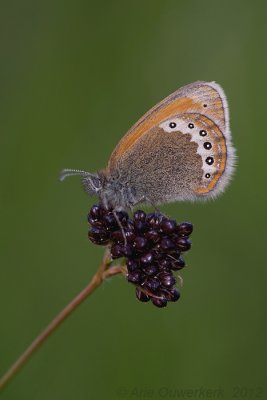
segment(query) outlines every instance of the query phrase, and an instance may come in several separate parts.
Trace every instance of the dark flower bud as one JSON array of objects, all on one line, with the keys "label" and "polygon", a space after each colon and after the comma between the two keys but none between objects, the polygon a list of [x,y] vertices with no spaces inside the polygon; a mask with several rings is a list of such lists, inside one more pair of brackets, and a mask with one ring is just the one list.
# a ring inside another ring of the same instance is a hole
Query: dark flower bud
[{"label": "dark flower bud", "polygon": [[93,227],[89,230],[88,235],[89,239],[94,243],[100,245],[106,245],[109,241],[109,235],[105,230],[100,227],[95,226],[91,226]]},{"label": "dark flower bud", "polygon": [[147,241],[145,237],[141,236],[137,236],[134,241],[134,243],[136,250],[140,251],[146,248],[147,244]]},{"label": "dark flower bud", "polygon": [[127,243],[127,244],[123,246],[123,255],[126,257],[132,257],[134,253],[134,251],[133,246],[129,243]]},{"label": "dark flower bud", "polygon": [[143,291],[138,288],[136,288],[136,296],[139,301],[144,302],[148,302],[150,299],[150,297],[146,295]]},{"label": "dark flower bud", "polygon": [[157,298],[151,297],[151,300],[153,304],[157,307],[162,308],[167,306],[167,299],[163,297],[161,298]]},{"label": "dark flower bud", "polygon": [[[180,255],[180,251],[178,250],[176,250],[172,252],[171,255],[168,256],[169,259],[175,259],[175,260],[179,259]],[[175,243],[175,240],[174,241]]]},{"label": "dark flower bud", "polygon": [[163,254],[161,253],[163,253],[161,249],[160,250],[160,246],[158,243],[151,251],[153,255],[154,260],[157,260],[158,263],[162,258]]},{"label": "dark flower bud", "polygon": [[127,212],[123,211],[116,211],[116,214],[121,223],[126,223],[129,217]]},{"label": "dark flower bud", "polygon": [[143,271],[146,275],[150,276],[154,276],[158,273],[159,269],[156,265],[149,265],[145,267],[143,267]]},{"label": "dark flower bud", "polygon": [[129,272],[132,272],[138,269],[139,269],[139,265],[137,261],[133,259],[128,259],[126,262],[127,268]]},{"label": "dark flower bud", "polygon": [[136,230],[142,232],[146,230],[146,226],[145,222],[138,220],[134,220],[134,226]]},{"label": "dark flower bud", "polygon": [[107,214],[103,216],[103,221],[106,226],[109,230],[114,230],[118,229],[118,225],[116,220],[112,212]]},{"label": "dark flower bud", "polygon": [[103,210],[102,206],[98,205],[93,205],[91,208],[89,215],[94,219],[99,219],[101,218],[103,214]]},{"label": "dark flower bud", "polygon": [[135,221],[139,221],[144,222],[146,221],[146,213],[143,211],[139,210],[135,212],[133,217]]},{"label": "dark flower bud", "polygon": [[176,282],[176,280],[172,274],[173,273],[167,273],[163,272],[158,275],[158,277],[162,285],[169,288],[170,287],[172,287]]},{"label": "dark flower bud", "polygon": [[128,281],[134,284],[138,284],[141,283],[142,274],[140,270],[136,270],[132,272],[129,272],[127,277]]},{"label": "dark flower bud", "polygon": [[150,213],[152,214],[148,214],[147,217],[146,221],[150,227],[154,228],[155,229],[159,229],[161,221],[162,221],[163,216],[157,213]]},{"label": "dark flower bud", "polygon": [[160,233],[155,230],[150,230],[146,232],[144,233],[146,234],[144,234],[147,240],[152,242],[153,243],[157,243],[160,239]]},{"label": "dark flower bud", "polygon": [[116,243],[123,243],[124,241],[123,235],[121,230],[117,230],[111,233],[111,237],[112,241],[114,241]]},{"label": "dark flower bud", "polygon": [[177,290],[179,289],[173,288],[169,290],[169,292],[171,296],[170,301],[175,302],[179,300],[180,296],[180,292]]},{"label": "dark flower bud", "polygon": [[124,254],[124,247],[123,245],[115,244],[113,246],[112,244],[111,251],[111,255],[113,259],[119,258],[123,256]]},{"label": "dark flower bud", "polygon": [[149,253],[144,254],[140,259],[141,265],[144,266],[151,264],[153,260],[153,254],[149,252]]},{"label": "dark flower bud", "polygon": [[102,222],[97,218],[92,217],[89,213],[88,216],[88,223],[93,226],[101,226],[102,224]]},{"label": "dark flower bud", "polygon": [[145,283],[145,287],[150,291],[155,292],[160,288],[160,281],[156,278],[151,278],[153,277],[149,278],[148,278]]},{"label": "dark flower bud", "polygon": [[125,233],[125,235],[127,242],[131,242],[130,243],[134,242],[134,241],[136,237],[136,236],[133,230],[126,230]]},{"label": "dark flower bud", "polygon": [[172,262],[170,258],[168,257],[169,258],[164,258],[160,260],[159,259],[159,264],[162,270],[163,269],[170,269],[172,265]]},{"label": "dark flower bud", "polygon": [[176,240],[176,246],[179,251],[183,252],[187,251],[191,248],[191,244],[190,240],[186,237],[178,237]]},{"label": "dark flower bud", "polygon": [[161,230],[165,233],[170,234],[174,232],[175,232],[177,225],[175,221],[174,220],[164,219],[163,219],[160,225]]},{"label": "dark flower bud", "polygon": [[171,265],[171,269],[174,270],[179,270],[185,267],[185,263],[184,259],[180,256],[178,259],[174,260],[172,260]]},{"label": "dark flower bud", "polygon": [[171,239],[167,237],[163,237],[161,241],[160,242],[160,249],[164,251],[164,252],[169,251],[173,249],[174,249],[175,245],[173,241]]},{"label": "dark flower bud", "polygon": [[193,225],[191,223],[185,222],[180,224],[179,224],[177,228],[178,233],[183,236],[188,236],[192,233],[193,229]]}]

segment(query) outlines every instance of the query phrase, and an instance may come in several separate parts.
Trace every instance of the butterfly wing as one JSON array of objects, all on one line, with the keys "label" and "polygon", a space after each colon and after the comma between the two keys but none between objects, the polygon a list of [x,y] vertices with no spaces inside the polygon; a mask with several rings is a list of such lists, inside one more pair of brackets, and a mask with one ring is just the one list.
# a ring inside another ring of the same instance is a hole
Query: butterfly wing
[{"label": "butterfly wing", "polygon": [[127,133],[118,144],[111,156],[107,170],[109,174],[117,173],[137,192],[137,198],[142,196],[156,203],[177,200],[193,199],[203,197],[215,196],[223,190],[230,178],[233,170],[234,160],[234,151],[231,141],[227,100],[221,87],[213,82],[195,82],[176,91],[147,112]]}]

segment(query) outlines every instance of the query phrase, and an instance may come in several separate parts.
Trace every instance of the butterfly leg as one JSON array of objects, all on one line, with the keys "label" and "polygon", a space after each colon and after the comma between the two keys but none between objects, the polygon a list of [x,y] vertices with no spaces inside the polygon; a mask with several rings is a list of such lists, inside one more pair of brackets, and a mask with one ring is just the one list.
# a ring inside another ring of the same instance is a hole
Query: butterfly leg
[{"label": "butterfly leg", "polygon": [[133,212],[133,208],[137,206],[138,204],[142,203],[146,203],[150,205],[154,208],[156,212],[161,214],[167,217],[164,213],[162,213],[158,207],[147,197],[146,196],[142,196],[138,201],[131,205],[131,209]]},{"label": "butterfly leg", "polygon": [[125,247],[127,244],[127,240],[125,232],[120,220],[119,219],[115,209],[112,212],[115,218],[117,223],[120,228],[122,235],[123,235],[124,243]]},{"label": "butterfly leg", "polygon": [[155,210],[157,212],[162,214],[162,212],[160,210],[150,199],[146,198],[146,202],[150,204]]}]

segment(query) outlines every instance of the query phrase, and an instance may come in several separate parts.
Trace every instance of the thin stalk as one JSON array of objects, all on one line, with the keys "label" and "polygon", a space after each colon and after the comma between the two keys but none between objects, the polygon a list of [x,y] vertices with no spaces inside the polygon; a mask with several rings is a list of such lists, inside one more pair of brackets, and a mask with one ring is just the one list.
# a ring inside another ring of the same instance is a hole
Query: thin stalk
[{"label": "thin stalk", "polygon": [[32,355],[62,323],[84,300],[93,293],[96,288],[100,286],[103,281],[108,278],[117,274],[124,273],[124,270],[122,266],[117,266],[109,267],[110,263],[110,253],[108,249],[104,254],[103,260],[99,268],[96,272],[87,286],[64,308],[36,338],[9,369],[0,380],[0,390],[1,392],[15,375],[29,359]]}]

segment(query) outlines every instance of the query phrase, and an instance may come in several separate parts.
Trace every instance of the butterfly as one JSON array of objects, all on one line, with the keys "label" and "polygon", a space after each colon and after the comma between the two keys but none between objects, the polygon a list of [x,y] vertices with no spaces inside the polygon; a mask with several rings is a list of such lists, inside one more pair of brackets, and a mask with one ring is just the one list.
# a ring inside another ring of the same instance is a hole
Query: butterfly
[{"label": "butterfly", "polygon": [[192,201],[213,198],[222,193],[233,175],[235,163],[235,150],[231,140],[231,134],[229,124],[229,115],[227,99],[221,86],[214,82],[197,81],[177,90],[152,108],[125,134],[112,153],[108,163],[107,167],[95,173],[72,169],[63,169],[59,179],[64,180],[67,176],[80,175],[85,191],[90,195],[98,195],[104,207],[119,210],[133,209],[137,204],[144,203],[155,205],[176,201]]}]

